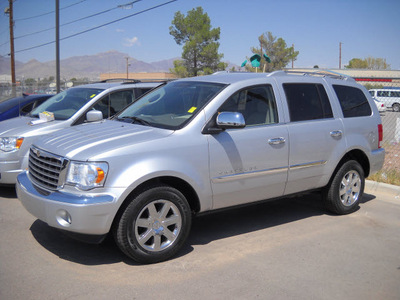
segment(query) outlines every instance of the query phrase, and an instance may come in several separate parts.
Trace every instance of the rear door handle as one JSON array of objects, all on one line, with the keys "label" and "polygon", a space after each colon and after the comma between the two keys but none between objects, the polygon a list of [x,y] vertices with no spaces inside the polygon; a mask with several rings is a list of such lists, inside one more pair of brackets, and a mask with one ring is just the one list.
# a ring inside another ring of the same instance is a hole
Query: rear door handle
[{"label": "rear door handle", "polygon": [[281,137],[277,137],[279,138],[272,138],[268,140],[268,143],[271,145],[277,145],[285,143],[285,138]]},{"label": "rear door handle", "polygon": [[331,131],[330,134],[332,137],[340,137],[342,136],[342,132],[341,130],[337,130],[335,131]]}]

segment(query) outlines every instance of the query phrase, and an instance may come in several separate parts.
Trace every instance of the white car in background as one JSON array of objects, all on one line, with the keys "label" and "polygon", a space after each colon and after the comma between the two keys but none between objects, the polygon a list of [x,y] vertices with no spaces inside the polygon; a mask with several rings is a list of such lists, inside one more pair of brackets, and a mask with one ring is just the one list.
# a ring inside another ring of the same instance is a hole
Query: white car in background
[{"label": "white car in background", "polygon": [[386,110],[385,104],[381,101],[376,99],[376,98],[373,97],[373,99],[378,109],[379,113],[384,113]]}]

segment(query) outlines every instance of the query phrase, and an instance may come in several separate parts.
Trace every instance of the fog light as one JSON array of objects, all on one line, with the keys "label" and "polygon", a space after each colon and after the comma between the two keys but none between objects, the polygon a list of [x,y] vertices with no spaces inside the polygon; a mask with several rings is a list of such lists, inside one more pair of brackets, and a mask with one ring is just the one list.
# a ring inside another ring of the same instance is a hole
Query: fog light
[{"label": "fog light", "polygon": [[66,210],[58,210],[56,214],[56,217],[57,221],[60,225],[64,227],[68,227],[70,226],[72,221],[71,216]]}]

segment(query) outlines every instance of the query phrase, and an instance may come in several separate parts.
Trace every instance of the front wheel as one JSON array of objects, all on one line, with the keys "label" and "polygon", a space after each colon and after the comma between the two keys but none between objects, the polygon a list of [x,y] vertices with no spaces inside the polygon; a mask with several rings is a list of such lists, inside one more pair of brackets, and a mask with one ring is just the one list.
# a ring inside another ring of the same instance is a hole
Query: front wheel
[{"label": "front wheel", "polygon": [[326,190],[324,194],[324,202],[327,209],[334,213],[342,215],[351,213],[358,209],[359,203],[363,195],[365,183],[364,172],[362,167],[357,161],[351,160],[343,164],[336,173],[330,185]]},{"label": "front wheel", "polygon": [[114,230],[114,237],[119,248],[127,255],[139,263],[154,263],[166,260],[173,256],[183,245],[189,233],[191,225],[191,215],[190,208],[183,194],[177,190],[169,186],[158,186],[147,189],[133,198],[123,212]]}]

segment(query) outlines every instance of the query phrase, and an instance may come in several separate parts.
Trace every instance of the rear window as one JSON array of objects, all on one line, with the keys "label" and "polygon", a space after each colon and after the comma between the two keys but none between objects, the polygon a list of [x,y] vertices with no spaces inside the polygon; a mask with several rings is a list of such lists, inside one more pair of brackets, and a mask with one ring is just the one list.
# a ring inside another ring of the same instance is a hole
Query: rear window
[{"label": "rear window", "polygon": [[359,89],[354,87],[339,85],[333,85],[334,90],[338,98],[345,118],[356,117],[368,116],[372,114],[371,108],[367,99],[363,92]]}]

